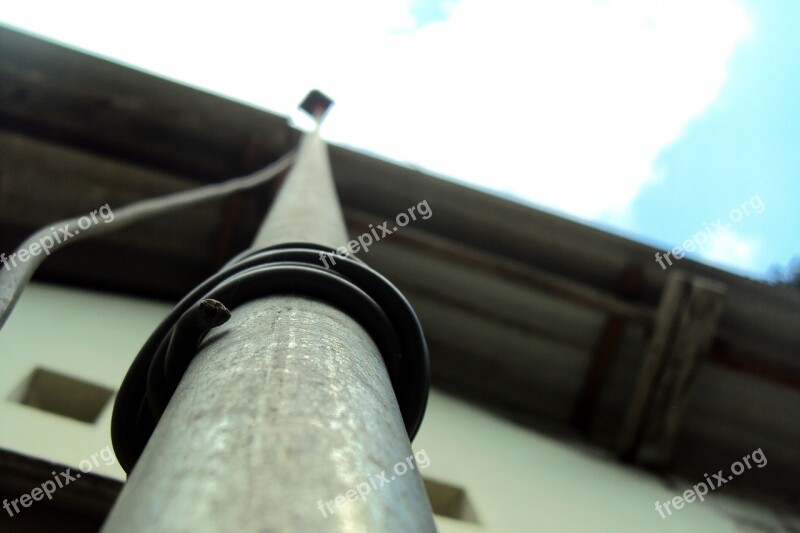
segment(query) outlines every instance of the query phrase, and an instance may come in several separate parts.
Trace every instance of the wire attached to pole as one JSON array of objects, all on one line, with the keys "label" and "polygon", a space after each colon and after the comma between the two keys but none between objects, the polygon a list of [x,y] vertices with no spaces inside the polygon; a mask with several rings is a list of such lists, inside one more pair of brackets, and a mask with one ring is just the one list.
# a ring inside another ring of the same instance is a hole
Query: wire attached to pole
[{"label": "wire attached to pole", "polygon": [[[94,225],[71,238],[57,243],[51,248],[53,252],[75,242],[120,230],[136,222],[161,215],[167,212],[255,187],[265,183],[291,166],[295,159],[297,150],[293,150],[266,167],[248,175],[196,188],[138,202],[122,207],[116,211],[113,224]],[[48,255],[38,254],[8,270],[0,268],[0,328],[2,328],[34,273]],[[48,224],[29,236],[24,242],[19,245],[15,253],[29,248],[31,244],[38,243],[43,237],[51,235],[51,228],[77,224],[81,216]]]}]

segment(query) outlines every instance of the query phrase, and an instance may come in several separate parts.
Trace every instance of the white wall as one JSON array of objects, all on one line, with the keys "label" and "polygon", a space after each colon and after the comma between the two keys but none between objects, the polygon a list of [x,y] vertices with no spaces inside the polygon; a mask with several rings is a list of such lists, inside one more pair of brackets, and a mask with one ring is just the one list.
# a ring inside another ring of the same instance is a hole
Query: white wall
[{"label": "white wall", "polygon": [[[656,500],[663,502],[678,495],[674,490],[666,488],[656,478],[637,470],[623,467],[614,461],[603,460],[598,454],[580,450],[505,421],[445,395],[434,393],[420,432],[414,443],[415,449],[425,448],[431,465],[423,471],[423,476],[465,487],[479,518],[488,531],[509,532],[658,532],[729,532],[740,531],[708,502],[688,504],[664,519],[654,510]],[[475,531],[467,528],[452,531]]]},{"label": "white wall", "polygon": [[[422,476],[464,488],[482,524],[477,526],[437,517],[441,532],[611,531],[618,532],[667,531],[736,531],[732,523],[716,511],[712,503],[692,503],[663,520],[654,508],[654,503],[679,495],[648,475],[621,466],[514,425],[448,396],[433,392],[421,431],[414,443],[415,450],[424,449],[431,463]],[[110,402],[96,424],[86,424],[7,401],[9,394],[38,366],[116,389],[136,352],[169,309],[169,305],[97,293],[33,284],[25,293],[0,336],[0,447],[78,467],[78,463],[110,445]],[[96,472],[122,479],[125,475],[116,463],[108,466],[101,464]]]},{"label": "white wall", "polygon": [[[0,422],[4,430],[0,433],[0,447],[74,466],[110,445],[111,399],[96,424],[88,424],[8,401],[9,394],[39,366],[116,390],[137,351],[171,306],[146,301],[62,288],[49,285],[32,284],[25,292],[0,334],[0,409]],[[108,467],[101,461],[96,473],[123,479],[125,474],[116,462]]]}]

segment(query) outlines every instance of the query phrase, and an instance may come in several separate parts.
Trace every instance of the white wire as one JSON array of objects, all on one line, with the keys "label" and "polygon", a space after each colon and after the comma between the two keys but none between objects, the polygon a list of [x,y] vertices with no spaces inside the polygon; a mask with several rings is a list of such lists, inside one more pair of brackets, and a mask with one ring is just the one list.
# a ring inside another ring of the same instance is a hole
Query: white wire
[{"label": "white wire", "polygon": [[[95,224],[66,240],[55,243],[49,251],[56,251],[69,244],[119,230],[141,220],[153,217],[175,209],[179,209],[204,201],[224,196],[261,185],[288,168],[294,160],[296,154],[294,150],[266,167],[249,175],[233,179],[134,203],[114,211],[113,223],[99,225]],[[4,325],[25,288],[36,270],[49,254],[40,254],[36,255],[30,254],[28,260],[8,269],[0,264],[0,329]],[[45,237],[49,237],[52,243],[53,228],[65,228],[69,225],[76,226],[82,216],[49,224],[30,235],[14,252],[18,255],[21,250],[29,250],[32,244],[39,243]]]}]

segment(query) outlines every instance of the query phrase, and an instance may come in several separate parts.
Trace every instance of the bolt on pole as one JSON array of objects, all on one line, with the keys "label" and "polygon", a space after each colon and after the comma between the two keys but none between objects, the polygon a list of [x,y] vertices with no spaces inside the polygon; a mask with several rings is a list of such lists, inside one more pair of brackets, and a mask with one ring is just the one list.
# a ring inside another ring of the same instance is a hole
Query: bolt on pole
[{"label": "bolt on pole", "polygon": [[[408,428],[376,335],[367,331],[368,318],[357,320],[337,304],[286,290],[279,294],[260,296],[232,307],[230,319],[206,334],[151,434],[104,526],[104,532],[168,532],[377,531],[418,532],[435,531],[432,512],[417,468],[394,469],[396,464],[414,465]],[[292,243],[307,243],[333,249],[347,242],[347,234],[331,174],[326,147],[317,130],[304,135],[296,161],[252,245],[251,252]],[[233,278],[226,295],[237,291]]]}]

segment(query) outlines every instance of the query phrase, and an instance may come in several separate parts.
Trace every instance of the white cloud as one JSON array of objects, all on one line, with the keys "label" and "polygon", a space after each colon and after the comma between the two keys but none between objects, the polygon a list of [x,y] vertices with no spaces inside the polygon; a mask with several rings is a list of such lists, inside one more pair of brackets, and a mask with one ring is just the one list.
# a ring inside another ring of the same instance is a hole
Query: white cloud
[{"label": "white cloud", "polygon": [[653,178],[653,162],[661,150],[679,137],[689,121],[703,112],[716,98],[724,82],[726,63],[750,30],[746,14],[736,0],[555,0],[551,2],[465,0],[449,6],[450,19],[416,28],[405,0],[321,2],[228,2],[221,4],[143,1],[126,12],[110,2],[46,2],[33,0],[7,3],[1,17],[8,22],[152,71],[290,115],[308,88],[319,87],[338,100],[324,131],[328,138],[518,196],[583,217],[621,216],[645,182]]},{"label": "white cloud", "polygon": [[697,253],[709,263],[734,271],[743,272],[756,269],[754,263],[757,244],[752,240],[738,236],[729,228],[715,235],[706,246]]}]

